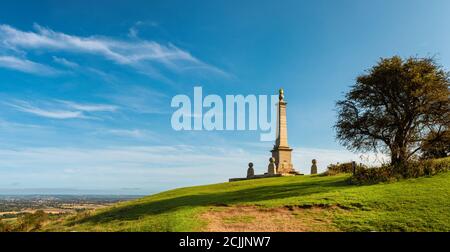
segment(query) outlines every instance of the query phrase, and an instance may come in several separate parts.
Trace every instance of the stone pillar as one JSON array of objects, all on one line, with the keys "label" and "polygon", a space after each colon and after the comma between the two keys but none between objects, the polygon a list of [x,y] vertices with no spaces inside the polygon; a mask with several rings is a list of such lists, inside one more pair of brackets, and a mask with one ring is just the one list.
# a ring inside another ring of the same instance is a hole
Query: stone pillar
[{"label": "stone pillar", "polygon": [[290,173],[295,172],[291,160],[291,155],[292,149],[288,146],[287,127],[286,108],[287,102],[284,101],[284,93],[283,89],[279,89],[279,98],[277,120],[277,136],[275,144],[273,150],[271,150],[273,159],[275,157],[275,164],[278,170],[278,173]]},{"label": "stone pillar", "polygon": [[311,175],[317,174],[317,167],[316,163],[317,163],[316,159],[313,159],[312,162],[311,171]]},{"label": "stone pillar", "polygon": [[288,147],[287,128],[286,108],[287,102],[284,101],[284,92],[282,88],[281,90],[280,88],[277,118],[277,136],[275,145],[281,147]]}]

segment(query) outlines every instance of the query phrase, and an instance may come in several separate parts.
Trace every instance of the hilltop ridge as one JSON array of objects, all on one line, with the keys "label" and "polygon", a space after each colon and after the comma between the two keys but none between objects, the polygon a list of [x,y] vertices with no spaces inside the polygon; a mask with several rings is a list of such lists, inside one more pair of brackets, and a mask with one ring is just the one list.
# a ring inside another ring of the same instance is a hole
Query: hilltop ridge
[{"label": "hilltop ridge", "polygon": [[86,212],[50,223],[43,228],[47,231],[450,231],[450,177],[450,171],[431,177],[424,177],[396,182],[362,186],[352,185],[347,182],[349,175],[323,176],[319,175],[271,178],[180,188],[122,203],[90,213]]}]

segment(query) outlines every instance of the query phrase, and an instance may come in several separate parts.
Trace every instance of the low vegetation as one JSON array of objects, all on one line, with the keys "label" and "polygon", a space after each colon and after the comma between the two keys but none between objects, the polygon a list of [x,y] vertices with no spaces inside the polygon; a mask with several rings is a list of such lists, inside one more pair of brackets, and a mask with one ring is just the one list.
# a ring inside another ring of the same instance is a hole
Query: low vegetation
[{"label": "low vegetation", "polygon": [[[354,172],[354,168],[352,163],[350,162],[346,163],[342,163],[332,164],[328,165],[327,169],[322,175],[332,176],[343,173],[352,173]],[[367,168],[367,167],[361,164],[356,164],[355,162],[355,170],[359,170]]]},{"label": "low vegetation", "polygon": [[24,232],[37,231],[41,229],[41,227],[53,217],[58,215],[51,215],[41,210],[39,210],[33,213],[23,213],[16,216],[18,217],[14,219],[10,218],[5,220],[0,220],[0,232]]},{"label": "low vegetation", "polygon": [[[47,224],[40,230],[49,231],[450,231],[450,172],[443,171],[433,176],[424,176],[416,178],[402,179],[394,183],[385,183],[357,185],[349,183],[352,174],[344,173],[333,176],[323,176],[319,175],[270,178],[175,189],[128,202],[120,203],[110,207],[90,212],[85,212]],[[418,168],[419,174],[435,174],[426,169]],[[443,162],[448,164],[450,160],[446,158],[435,162],[437,167]]]},{"label": "low vegetation", "polygon": [[450,157],[446,158],[431,160],[425,160],[411,161],[406,164],[399,166],[385,165],[375,168],[359,167],[358,166],[350,180],[352,183],[363,184],[372,184],[376,183],[394,181],[407,178],[416,178],[426,176],[430,176],[435,175],[442,172],[450,171]]},{"label": "low vegetation", "polygon": [[384,182],[388,182],[397,181],[401,179],[414,178],[436,175],[438,173],[450,171],[450,157],[444,158],[408,161],[406,164],[398,165],[385,164],[379,167],[368,167],[361,164],[357,164],[353,167],[352,163],[332,164],[328,166],[326,171],[321,175],[332,176],[344,173],[353,174],[349,179],[349,183],[356,184],[374,184]]}]

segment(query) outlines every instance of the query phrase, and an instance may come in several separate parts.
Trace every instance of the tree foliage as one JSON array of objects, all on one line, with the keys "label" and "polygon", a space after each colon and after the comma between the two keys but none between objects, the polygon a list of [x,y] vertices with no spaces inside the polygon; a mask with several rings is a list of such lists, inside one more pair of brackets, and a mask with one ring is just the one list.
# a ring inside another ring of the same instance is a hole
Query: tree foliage
[{"label": "tree foliage", "polygon": [[422,142],[421,151],[422,149],[422,158],[425,159],[439,158],[446,157],[450,155],[450,129],[446,128],[443,132],[443,133],[438,135],[436,132],[430,132],[426,139]]},{"label": "tree foliage", "polygon": [[381,151],[390,154],[392,165],[403,164],[412,157],[423,151],[425,139],[431,145],[443,137],[450,124],[449,99],[449,74],[431,58],[416,58],[412,57],[405,60],[397,56],[382,59],[364,74],[360,75],[343,100],[337,101],[338,119],[335,125],[337,132],[337,139],[350,150],[359,151]]}]

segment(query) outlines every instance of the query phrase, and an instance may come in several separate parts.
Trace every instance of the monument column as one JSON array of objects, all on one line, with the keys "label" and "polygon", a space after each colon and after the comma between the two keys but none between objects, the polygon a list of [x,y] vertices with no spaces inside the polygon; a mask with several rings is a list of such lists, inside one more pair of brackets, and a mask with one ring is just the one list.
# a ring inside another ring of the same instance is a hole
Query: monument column
[{"label": "monument column", "polygon": [[277,167],[277,172],[283,174],[291,173],[295,173],[291,160],[291,155],[292,149],[288,146],[287,127],[286,108],[287,102],[284,101],[284,93],[283,89],[279,89],[279,98],[277,118],[277,130],[276,141],[273,150],[271,150],[273,159],[275,157],[275,163]]}]

